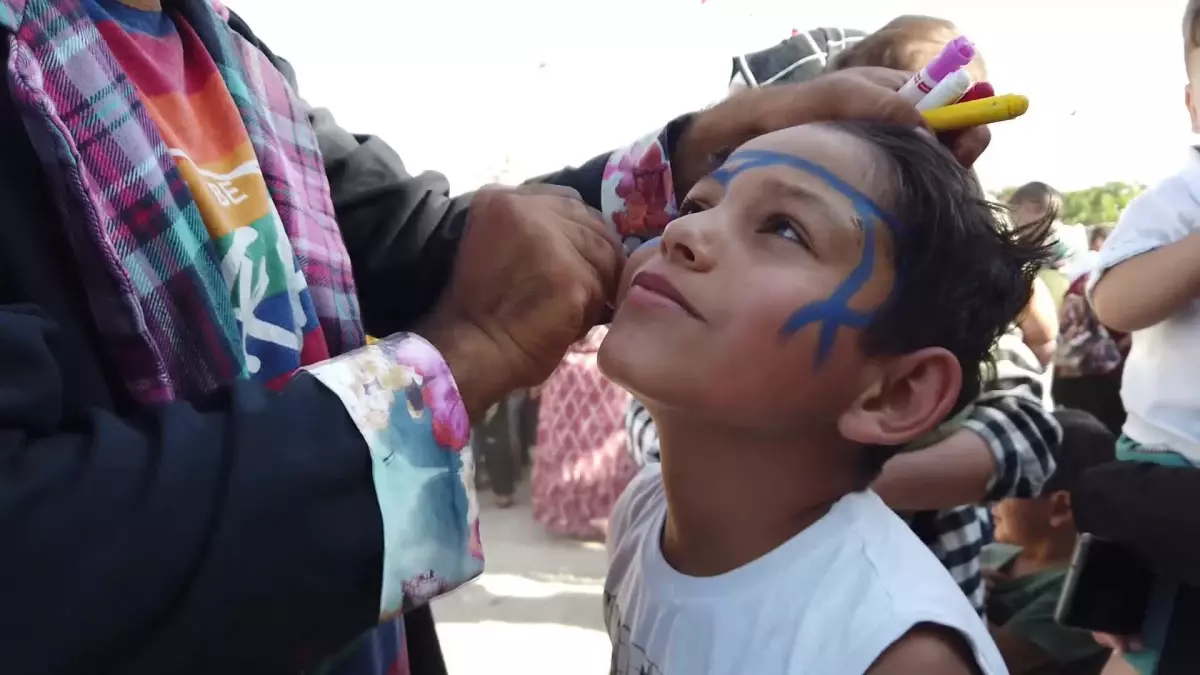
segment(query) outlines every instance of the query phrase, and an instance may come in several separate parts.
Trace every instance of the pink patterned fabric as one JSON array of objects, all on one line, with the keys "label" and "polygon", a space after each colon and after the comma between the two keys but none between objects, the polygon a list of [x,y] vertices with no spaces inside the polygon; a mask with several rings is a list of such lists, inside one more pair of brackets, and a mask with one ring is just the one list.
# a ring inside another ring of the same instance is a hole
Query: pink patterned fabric
[{"label": "pink patterned fabric", "polygon": [[532,471],[532,506],[535,520],[553,534],[586,539],[603,539],[614,502],[635,474],[637,467],[627,451],[623,417],[630,395],[602,375],[597,365],[596,353],[607,327],[597,327],[571,349],[542,389],[538,428],[538,444]]},{"label": "pink patterned fabric", "polygon": [[678,215],[678,211],[669,156],[666,147],[666,129],[662,129],[609,156],[604,170],[601,195],[601,209],[613,234],[621,241],[626,251],[631,252],[647,240],[661,235],[668,223]]}]

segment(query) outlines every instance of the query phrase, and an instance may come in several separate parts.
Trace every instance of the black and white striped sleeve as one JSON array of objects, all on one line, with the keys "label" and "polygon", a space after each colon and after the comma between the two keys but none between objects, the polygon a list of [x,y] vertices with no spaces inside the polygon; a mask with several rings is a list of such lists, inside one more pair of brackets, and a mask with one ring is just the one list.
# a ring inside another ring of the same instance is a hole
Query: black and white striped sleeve
[{"label": "black and white striped sleeve", "polygon": [[1010,497],[1029,498],[1038,496],[1055,469],[1053,454],[1061,440],[1062,431],[1045,396],[1046,386],[1042,367],[1033,353],[1023,342],[1018,332],[1011,332],[1002,336],[995,351],[995,376],[986,383],[964,425],[984,438],[994,455],[998,467],[985,501],[991,502]]},{"label": "black and white striped sleeve", "polygon": [[659,439],[655,425],[648,411],[635,397],[630,403],[627,409],[625,419],[629,450],[639,467],[651,463],[658,463],[660,459]]}]

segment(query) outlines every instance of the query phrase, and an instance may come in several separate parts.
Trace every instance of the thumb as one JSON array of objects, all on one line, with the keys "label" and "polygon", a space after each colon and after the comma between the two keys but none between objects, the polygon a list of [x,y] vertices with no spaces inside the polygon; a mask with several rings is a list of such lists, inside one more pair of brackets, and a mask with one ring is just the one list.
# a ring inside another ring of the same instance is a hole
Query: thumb
[{"label": "thumb", "polygon": [[911,128],[923,128],[928,129],[928,125],[920,111],[911,103],[894,92],[882,90],[880,100],[880,118],[895,124]]}]

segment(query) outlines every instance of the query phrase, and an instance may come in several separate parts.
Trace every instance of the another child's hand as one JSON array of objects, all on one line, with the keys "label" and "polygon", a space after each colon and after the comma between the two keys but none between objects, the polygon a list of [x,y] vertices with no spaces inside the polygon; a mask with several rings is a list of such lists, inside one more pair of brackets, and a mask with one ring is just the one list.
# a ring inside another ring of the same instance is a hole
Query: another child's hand
[{"label": "another child's hand", "polygon": [[1118,654],[1141,651],[1144,647],[1140,636],[1119,636],[1106,633],[1097,632],[1093,632],[1093,636],[1097,643],[1111,649]]},{"label": "another child's hand", "polygon": [[992,568],[982,568],[981,574],[985,587],[986,594],[990,595],[997,584],[1011,580],[1012,576],[1008,573],[1000,569]]}]

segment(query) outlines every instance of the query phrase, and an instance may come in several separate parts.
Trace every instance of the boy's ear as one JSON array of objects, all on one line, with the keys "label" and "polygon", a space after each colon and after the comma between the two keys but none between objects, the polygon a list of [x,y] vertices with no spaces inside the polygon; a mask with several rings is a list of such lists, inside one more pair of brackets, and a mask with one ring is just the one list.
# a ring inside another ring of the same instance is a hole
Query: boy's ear
[{"label": "boy's ear", "polygon": [[1189,81],[1185,86],[1185,103],[1190,117],[1193,133],[1200,133],[1200,114],[1197,109],[1197,103],[1192,85]]},{"label": "boy's ear", "polygon": [[844,438],[860,444],[898,446],[905,445],[935,428],[947,418],[957,399],[962,385],[962,372],[956,357],[945,348],[931,347],[899,357],[885,359],[877,363],[872,382],[839,419],[839,431]]},{"label": "boy's ear", "polygon": [[1050,525],[1054,528],[1060,528],[1068,526],[1074,527],[1073,512],[1071,505],[1071,499],[1069,491],[1065,490],[1059,490],[1047,496],[1050,503]]}]

